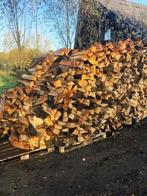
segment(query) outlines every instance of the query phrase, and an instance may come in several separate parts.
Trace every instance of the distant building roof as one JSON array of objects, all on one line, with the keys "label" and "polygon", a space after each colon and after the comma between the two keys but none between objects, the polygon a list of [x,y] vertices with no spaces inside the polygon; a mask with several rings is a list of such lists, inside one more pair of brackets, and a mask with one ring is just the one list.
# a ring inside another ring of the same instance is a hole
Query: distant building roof
[{"label": "distant building roof", "polygon": [[116,13],[120,14],[124,17],[130,18],[136,21],[137,22],[141,23],[146,26],[147,26],[147,5],[144,5],[137,3],[126,0],[98,0],[98,2],[99,2],[103,5],[108,9],[111,10]]}]

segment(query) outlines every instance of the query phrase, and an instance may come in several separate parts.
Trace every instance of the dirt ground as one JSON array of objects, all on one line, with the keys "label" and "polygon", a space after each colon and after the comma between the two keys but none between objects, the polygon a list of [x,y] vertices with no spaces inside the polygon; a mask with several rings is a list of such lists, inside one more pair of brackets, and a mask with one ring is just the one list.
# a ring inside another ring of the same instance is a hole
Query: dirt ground
[{"label": "dirt ground", "polygon": [[104,141],[90,145],[79,150],[73,151],[67,154],[63,155],[55,153],[31,159],[31,160],[3,165],[0,166],[0,196],[100,196],[105,196],[110,195],[119,196],[123,196],[127,195],[132,196],[147,196],[147,120],[144,120],[143,122],[130,128],[131,127],[126,128],[118,135],[112,138],[109,138]]}]

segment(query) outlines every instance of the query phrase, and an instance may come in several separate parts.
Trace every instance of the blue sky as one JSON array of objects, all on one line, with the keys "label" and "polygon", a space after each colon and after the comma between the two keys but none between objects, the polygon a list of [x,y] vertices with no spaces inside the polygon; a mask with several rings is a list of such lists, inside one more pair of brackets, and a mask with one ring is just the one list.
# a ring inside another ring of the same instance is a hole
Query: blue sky
[{"label": "blue sky", "polygon": [[146,4],[147,6],[147,0],[130,0],[132,1],[143,4]]}]

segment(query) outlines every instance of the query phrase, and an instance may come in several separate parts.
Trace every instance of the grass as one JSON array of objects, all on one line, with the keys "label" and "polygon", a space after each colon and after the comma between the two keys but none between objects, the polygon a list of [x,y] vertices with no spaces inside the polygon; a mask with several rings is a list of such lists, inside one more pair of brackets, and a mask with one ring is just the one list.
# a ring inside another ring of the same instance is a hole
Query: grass
[{"label": "grass", "polygon": [[18,82],[15,76],[12,74],[5,71],[0,71],[0,94],[7,90],[8,89],[15,87],[18,83]]}]

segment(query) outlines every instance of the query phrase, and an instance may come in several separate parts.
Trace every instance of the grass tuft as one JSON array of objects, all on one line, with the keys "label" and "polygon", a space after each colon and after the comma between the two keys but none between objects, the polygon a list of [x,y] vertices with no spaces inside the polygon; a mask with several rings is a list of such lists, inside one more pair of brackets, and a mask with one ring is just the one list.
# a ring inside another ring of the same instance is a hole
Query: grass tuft
[{"label": "grass tuft", "polygon": [[0,94],[7,90],[7,89],[14,88],[18,83],[18,82],[15,76],[10,73],[4,71],[0,71]]}]

